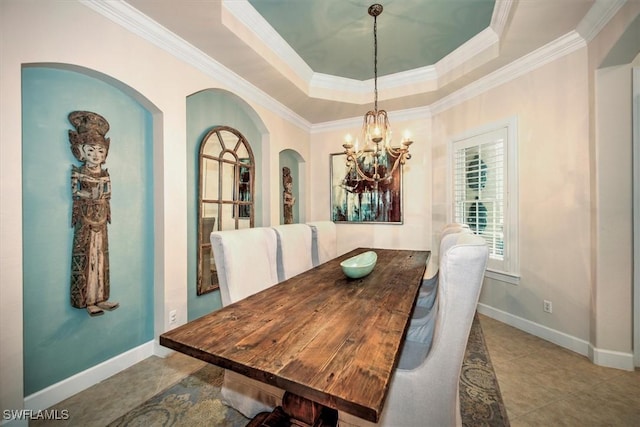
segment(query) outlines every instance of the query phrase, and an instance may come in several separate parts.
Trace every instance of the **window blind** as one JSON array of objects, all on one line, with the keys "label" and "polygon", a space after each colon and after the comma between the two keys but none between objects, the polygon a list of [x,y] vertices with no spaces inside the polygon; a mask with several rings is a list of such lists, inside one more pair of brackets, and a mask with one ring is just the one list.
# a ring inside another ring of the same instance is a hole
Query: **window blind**
[{"label": "window blind", "polygon": [[454,221],[468,224],[471,230],[484,238],[490,247],[490,258],[504,260],[505,186],[505,140],[501,137],[496,137],[488,141],[475,144],[470,142],[456,144],[454,155]]}]

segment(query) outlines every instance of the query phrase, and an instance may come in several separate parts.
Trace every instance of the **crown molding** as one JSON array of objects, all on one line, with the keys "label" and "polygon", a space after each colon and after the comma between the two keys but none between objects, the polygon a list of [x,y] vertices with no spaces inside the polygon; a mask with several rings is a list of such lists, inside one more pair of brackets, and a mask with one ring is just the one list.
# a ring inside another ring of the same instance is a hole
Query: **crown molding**
[{"label": "crown molding", "polygon": [[[309,90],[305,92],[309,97],[313,98],[353,103],[354,104],[364,104],[370,102],[374,86],[373,79],[363,81],[315,72],[311,78],[308,86]],[[381,84],[381,77],[378,80],[379,89]]]},{"label": "crown molding", "polygon": [[234,93],[244,98],[252,101],[272,111],[297,126],[307,131],[310,129],[311,123],[271,97],[264,92],[206,54],[123,1],[80,0],[80,3],[90,8],[133,33],[204,73],[228,88],[233,88]]},{"label": "crown molding", "polygon": [[[311,125],[310,133],[312,134],[355,128],[359,129],[362,125],[363,117],[361,116],[315,124]],[[388,111],[389,119],[390,122],[397,122],[413,120],[428,120],[431,116],[431,106],[424,106],[409,109],[390,111]]]},{"label": "crown molding", "polygon": [[506,27],[514,1],[515,0],[496,0],[491,20],[490,28],[500,37]]},{"label": "crown molding", "polygon": [[[361,105],[370,103],[375,81],[371,79],[363,81],[320,73],[314,73],[309,83],[308,97],[345,102]],[[438,86],[436,66],[427,66],[389,75],[378,77],[379,100],[386,100],[435,90]]]},{"label": "crown molding", "polygon": [[222,0],[221,18],[222,24],[247,45],[268,62],[279,72],[297,86],[301,90],[307,94],[314,72],[311,68],[264,18],[256,10],[247,0]]},{"label": "crown molding", "polygon": [[438,73],[438,88],[443,87],[452,82],[464,76],[479,67],[498,57],[500,48],[498,35],[491,28],[487,28],[476,36],[436,64],[436,68]]},{"label": "crown molding", "polygon": [[[436,63],[437,75],[440,77],[453,72],[458,68],[470,63],[476,57],[480,57],[482,52],[492,51],[488,58],[484,58],[480,61],[483,63],[495,58],[499,52],[498,46],[499,42],[499,36],[490,26],[482,31]],[[467,72],[470,67],[464,67]]]},{"label": "crown molding", "polygon": [[343,119],[320,123],[311,125],[310,132],[312,134],[316,134],[326,132],[349,129],[355,128],[359,128],[362,124],[363,117],[359,116],[346,119]]},{"label": "crown molding", "polygon": [[584,47],[586,47],[586,42],[575,30],[561,37],[550,43],[524,56],[488,75],[479,79],[459,90],[437,101],[431,105],[433,114],[437,114],[442,112],[459,104],[505,83],[513,80],[544,65]]},{"label": "crown molding", "polygon": [[624,5],[628,0],[596,0],[596,1],[576,28],[576,31],[588,42],[592,41],[602,29]]},{"label": "crown molding", "polygon": [[[308,65],[280,35],[256,10],[247,0],[222,0],[222,8],[227,11],[231,15],[223,14],[223,24],[225,24],[225,17],[233,16],[249,30],[253,33],[253,35],[265,45],[268,49],[273,51],[277,57],[285,58],[285,62],[300,75],[307,78],[311,77],[313,71]],[[255,45],[249,44],[258,53],[262,55],[263,49],[255,49]]]}]

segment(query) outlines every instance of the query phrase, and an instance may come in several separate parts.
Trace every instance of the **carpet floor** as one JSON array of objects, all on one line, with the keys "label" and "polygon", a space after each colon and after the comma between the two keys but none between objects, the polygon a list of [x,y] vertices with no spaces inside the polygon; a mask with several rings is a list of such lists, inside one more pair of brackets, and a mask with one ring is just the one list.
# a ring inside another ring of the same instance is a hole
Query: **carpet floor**
[{"label": "carpet floor", "polygon": [[[233,409],[224,405],[220,399],[220,387],[223,377],[223,370],[213,365],[206,365],[173,386],[161,392],[138,407],[111,423],[109,427],[158,426],[205,426],[238,427],[245,426],[249,420]],[[481,327],[476,315],[471,329],[460,377],[460,404],[463,425],[467,427],[486,426],[495,427],[510,426],[498,384],[484,339]]]}]

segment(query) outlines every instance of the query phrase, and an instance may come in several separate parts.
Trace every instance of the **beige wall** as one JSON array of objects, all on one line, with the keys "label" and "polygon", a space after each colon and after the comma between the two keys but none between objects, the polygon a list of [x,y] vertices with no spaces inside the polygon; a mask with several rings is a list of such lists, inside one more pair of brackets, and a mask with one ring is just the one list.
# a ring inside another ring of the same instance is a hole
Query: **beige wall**
[{"label": "beige wall", "polygon": [[[519,163],[519,223],[521,283],[517,285],[486,279],[481,298],[481,303],[583,340],[589,339],[589,284],[591,280],[589,268],[590,243],[589,230],[590,208],[589,199],[588,98],[586,68],[586,49],[581,49],[463,103],[434,116],[434,173],[442,174],[446,169],[448,144],[454,136],[491,123],[513,117],[517,118]],[[434,191],[434,216],[450,219],[446,187],[439,186]],[[553,302],[553,314],[545,314],[542,309],[544,298]]]}]

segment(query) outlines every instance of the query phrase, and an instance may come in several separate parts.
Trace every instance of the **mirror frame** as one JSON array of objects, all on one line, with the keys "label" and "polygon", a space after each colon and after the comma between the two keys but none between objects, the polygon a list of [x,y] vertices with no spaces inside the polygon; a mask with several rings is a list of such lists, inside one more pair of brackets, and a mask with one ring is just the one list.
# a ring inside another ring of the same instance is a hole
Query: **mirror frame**
[{"label": "mirror frame", "polygon": [[[248,220],[248,228],[254,228],[255,210],[255,159],[250,145],[244,136],[236,129],[226,126],[215,126],[207,132],[200,142],[198,162],[198,219],[197,242],[197,295],[202,295],[219,289],[218,280],[214,264],[210,240],[205,238],[204,234],[213,231],[221,231],[225,229],[239,229]],[[218,161],[218,173],[217,198],[205,198],[204,189],[205,178],[204,173],[204,160]],[[204,204],[217,205],[217,215],[215,219],[211,230],[205,228]],[[223,165],[233,165],[233,177],[226,177],[232,181],[231,198],[224,199],[223,194],[226,183]],[[207,144],[214,137],[221,148],[219,155],[205,154]],[[205,283],[203,273],[205,266],[204,256],[208,253],[210,258],[208,265],[211,271],[211,278],[210,283]],[[223,218],[224,206],[232,205],[232,216],[231,220]],[[232,134],[236,137],[233,144],[229,144],[229,139],[225,140],[223,136],[225,132]],[[246,152],[249,157],[242,157],[237,153],[241,150]],[[230,153],[234,160],[230,160]],[[228,225],[232,222],[233,228]]]}]

